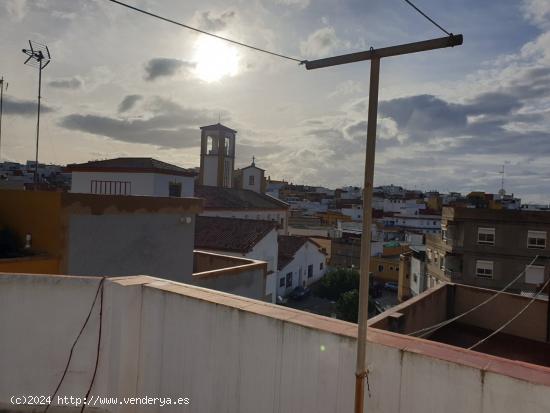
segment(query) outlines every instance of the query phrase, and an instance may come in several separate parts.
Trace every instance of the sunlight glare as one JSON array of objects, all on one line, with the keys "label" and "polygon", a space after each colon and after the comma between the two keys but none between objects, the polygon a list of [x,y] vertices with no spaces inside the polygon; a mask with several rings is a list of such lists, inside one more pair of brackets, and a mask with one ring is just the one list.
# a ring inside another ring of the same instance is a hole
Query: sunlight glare
[{"label": "sunlight glare", "polygon": [[195,75],[199,78],[207,82],[217,81],[226,76],[235,76],[238,72],[239,56],[236,49],[221,40],[210,37],[202,36],[195,42],[195,51],[194,60],[196,64],[195,71]]}]

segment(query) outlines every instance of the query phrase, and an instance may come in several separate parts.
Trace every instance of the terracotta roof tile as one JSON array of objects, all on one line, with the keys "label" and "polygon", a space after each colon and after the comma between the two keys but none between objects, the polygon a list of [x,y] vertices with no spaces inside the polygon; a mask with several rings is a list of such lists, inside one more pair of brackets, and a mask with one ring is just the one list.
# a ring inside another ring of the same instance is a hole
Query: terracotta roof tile
[{"label": "terracotta roof tile", "polygon": [[195,231],[195,248],[223,251],[229,251],[247,253],[272,230],[276,229],[276,222],[244,219],[198,216],[196,220]]},{"label": "terracotta roof tile", "polygon": [[217,210],[224,209],[289,209],[288,204],[268,195],[263,194],[248,190],[229,188],[222,188],[210,186],[195,185],[195,197],[205,198],[205,209],[213,209]]}]

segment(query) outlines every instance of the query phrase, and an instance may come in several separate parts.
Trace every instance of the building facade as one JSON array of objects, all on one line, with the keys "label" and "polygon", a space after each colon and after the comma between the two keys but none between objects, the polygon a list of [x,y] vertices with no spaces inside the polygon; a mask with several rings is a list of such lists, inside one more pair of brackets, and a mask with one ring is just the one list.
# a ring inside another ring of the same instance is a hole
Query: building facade
[{"label": "building facade", "polygon": [[426,235],[426,258],[428,275],[442,281],[450,281],[488,288],[499,289],[505,286],[523,272],[525,274],[509,289],[516,292],[531,291],[539,285],[547,274],[550,267],[548,260],[550,249],[548,242],[548,234],[550,230],[550,213],[536,211],[498,210],[444,207],[442,218],[442,232],[440,236]]},{"label": "building facade", "polygon": [[66,167],[66,171],[72,173],[71,192],[104,195],[128,195],[166,197],[192,197],[194,193],[194,182],[195,172],[151,158],[118,158],[109,160],[93,161],[81,164],[71,164]]}]

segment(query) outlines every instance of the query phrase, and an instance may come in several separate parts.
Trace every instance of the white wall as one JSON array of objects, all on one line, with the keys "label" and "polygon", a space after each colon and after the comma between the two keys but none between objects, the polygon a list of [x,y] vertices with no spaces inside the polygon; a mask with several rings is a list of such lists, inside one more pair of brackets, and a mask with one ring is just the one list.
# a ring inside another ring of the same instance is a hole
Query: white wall
[{"label": "white wall", "polygon": [[[326,255],[320,252],[318,246],[308,240],[297,252],[293,260],[277,273],[277,295],[285,297],[288,294],[296,287],[302,285],[299,281],[305,282],[307,286],[320,279],[326,273]],[[286,275],[291,272],[293,273],[292,282],[292,286],[286,287]],[[313,276],[308,279],[308,266],[313,265]],[[285,279],[285,285],[281,288],[280,283],[280,279]],[[322,269],[320,265],[322,263]]]},{"label": "white wall", "polygon": [[[259,169],[255,167],[247,167],[242,170],[242,176],[243,180],[242,185],[242,189],[246,189],[254,191],[260,194],[261,190],[261,187],[263,172]],[[250,185],[250,177],[253,176],[254,181],[253,185]]]},{"label": "white wall", "polygon": [[203,185],[210,186],[217,186],[218,160],[218,155],[210,156],[206,155],[204,158],[204,167],[202,172],[204,178]]},{"label": "white wall", "polygon": [[169,183],[181,183],[182,185],[181,197],[194,197],[194,177],[160,174],[154,174],[154,196],[169,197]]},{"label": "white wall", "polygon": [[87,172],[86,172],[72,172],[71,192],[76,193],[91,193],[91,181],[94,180],[100,181],[131,182],[131,193],[127,195],[169,197],[169,182],[182,183],[182,197],[192,197],[194,194],[194,178],[185,176],[150,173]]},{"label": "white wall", "polygon": [[205,210],[199,215],[203,216],[207,216],[227,218],[249,219],[271,221],[276,222],[280,225],[283,222],[283,227],[279,232],[282,234],[286,234],[288,226],[288,211],[283,209],[279,210],[247,210],[244,209],[240,210]]},{"label": "white wall", "polygon": [[106,213],[99,215],[86,215],[74,214],[70,216],[67,232],[67,272],[72,275],[107,276],[140,275],[150,275],[183,282],[190,282],[193,270],[193,260],[195,216],[191,214],[171,213],[152,213],[110,214]]},{"label": "white wall", "polygon": [[278,235],[277,231],[273,229],[261,240],[257,243],[251,251],[245,254],[232,251],[212,251],[218,253],[222,253],[226,255],[238,257],[243,257],[267,262],[267,269],[268,275],[266,279],[266,288],[265,295],[273,294],[272,297],[272,302],[274,303],[276,299],[275,288],[275,284],[277,276],[278,248],[278,243],[277,239]]},{"label": "white wall", "polygon": [[[146,277],[107,280],[105,285],[102,331],[98,371],[91,395],[106,397],[190,397],[189,406],[147,406],[116,404],[102,407],[113,412],[265,413],[352,413],[353,407],[357,327],[353,324],[199,288]],[[369,331],[368,353],[370,396],[366,393],[365,412],[372,413],[501,413],[514,412],[547,413],[550,409],[550,387],[541,383],[549,375],[543,367],[531,368],[527,363],[517,363],[437,344],[423,343],[422,351],[414,348],[419,340],[374,330]],[[9,402],[11,395],[50,395],[63,374],[71,346],[89,311],[99,280],[86,278],[0,274],[0,408],[14,410]],[[83,397],[89,386],[95,363],[98,338],[99,305],[97,305],[78,343],[59,394]],[[526,369],[534,372],[529,381],[513,377]],[[474,367],[480,358],[486,362],[483,369]],[[437,358],[428,354],[436,347]],[[454,353],[455,361],[443,360]]]},{"label": "white wall", "polygon": [[[413,295],[417,295],[421,293],[426,290],[427,280],[426,276],[425,263],[419,259],[412,256],[410,264],[410,288]],[[414,280],[416,275],[416,281]]]}]

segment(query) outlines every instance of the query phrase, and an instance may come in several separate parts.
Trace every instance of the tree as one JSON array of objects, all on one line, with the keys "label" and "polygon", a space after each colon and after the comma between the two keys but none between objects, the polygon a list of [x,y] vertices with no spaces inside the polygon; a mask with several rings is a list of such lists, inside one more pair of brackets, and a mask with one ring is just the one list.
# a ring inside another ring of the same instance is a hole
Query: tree
[{"label": "tree", "polygon": [[[343,293],[338,300],[336,304],[337,318],[346,321],[357,323],[358,319],[359,291],[356,289]],[[369,315],[376,314],[376,308],[374,302],[371,300],[369,300],[368,309],[369,307]]]},{"label": "tree", "polygon": [[322,279],[317,293],[320,297],[332,300],[338,300],[341,295],[349,291],[354,290],[359,288],[359,274],[356,270],[350,269],[336,269],[338,270],[333,270],[326,274]]},{"label": "tree", "polygon": [[339,319],[351,322],[358,323],[358,313],[359,293],[360,292],[356,289],[346,292],[341,295],[336,304],[337,315]]}]

